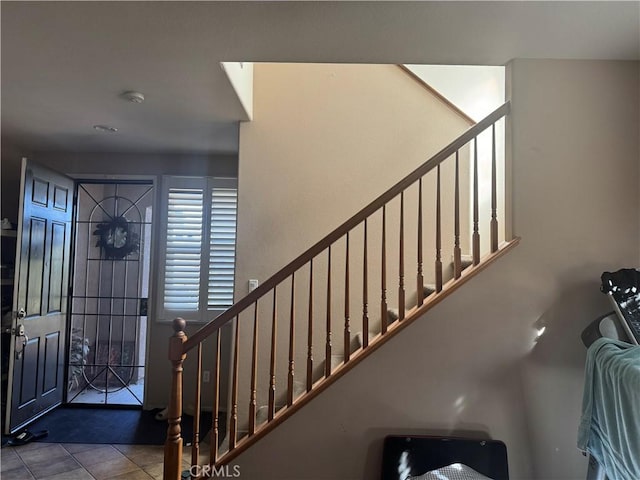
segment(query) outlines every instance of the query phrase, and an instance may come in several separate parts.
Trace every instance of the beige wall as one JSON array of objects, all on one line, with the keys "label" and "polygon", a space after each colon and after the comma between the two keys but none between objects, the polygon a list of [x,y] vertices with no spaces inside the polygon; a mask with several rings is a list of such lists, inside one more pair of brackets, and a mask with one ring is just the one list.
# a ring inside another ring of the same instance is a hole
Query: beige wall
[{"label": "beige wall", "polygon": [[[18,191],[5,199],[4,185],[15,182],[19,185],[19,169],[11,168],[15,163],[19,166],[21,156],[28,156],[29,159],[72,176],[95,177],[101,178],[105,175],[116,178],[125,175],[137,175],[158,180],[161,175],[223,176],[237,177],[237,157],[233,155],[187,155],[125,154],[69,154],[36,152],[30,153],[19,148],[3,149],[2,155],[3,189],[3,213],[6,207],[10,212],[13,208],[12,202],[17,202]],[[148,327],[148,351],[145,387],[145,406],[149,408],[163,407],[167,404],[170,385],[170,365],[167,359],[168,341],[173,332],[170,323],[160,323],[153,321],[153,312]],[[185,406],[193,405],[192,392],[195,384],[193,378],[195,370],[193,359],[189,359],[185,367]],[[208,344],[203,357],[204,369],[213,370],[213,348]],[[211,383],[203,386],[203,396],[207,406],[211,404]],[[223,358],[228,358],[228,334],[225,330]],[[202,325],[188,325],[187,334],[191,334]],[[226,385],[226,368],[223,368],[223,384]],[[223,407],[226,403],[226,391],[222,394]],[[155,308],[155,303],[150,301],[150,309]],[[152,293],[155,286],[152,278]],[[156,222],[156,228],[160,225]]]},{"label": "beige wall", "polygon": [[524,240],[519,254],[530,290],[521,319],[533,328],[547,327],[544,336],[522,361],[522,382],[531,438],[533,464],[538,478],[576,478],[585,469],[585,459],[576,452],[575,446],[581,396],[585,350],[578,336],[589,321],[610,310],[606,297],[599,292],[599,278],[602,271],[639,266],[638,207],[638,63],[518,61],[512,67],[512,94],[514,101],[514,229]]},{"label": "beige wall", "polygon": [[[581,405],[585,351],[580,340],[581,330],[597,316],[608,311],[608,304],[598,288],[601,271],[637,265],[639,253],[638,196],[639,167],[638,122],[638,63],[624,62],[516,60],[510,65],[513,145],[512,160],[514,232],[524,239],[519,247],[387,344],[261,442],[238,458],[244,478],[277,479],[365,479],[378,478],[382,440],[386,434],[411,433],[420,434],[482,430],[508,444],[511,479],[585,479],[586,461],[574,446]],[[545,334],[535,343],[536,332],[545,325]]]},{"label": "beige wall", "polygon": [[1,146],[0,173],[1,188],[0,191],[0,218],[8,218],[12,223],[17,224],[19,212],[18,199],[20,192],[21,159],[23,156],[30,157],[30,151],[24,148],[6,143],[3,138]]},{"label": "beige wall", "polygon": [[[249,277],[264,280],[425,161],[469,125],[397,67],[390,65],[255,64],[254,121],[241,124],[240,143],[237,295],[245,295]],[[255,247],[256,241],[268,246],[268,256]]]},{"label": "beige wall", "polygon": [[[468,128],[469,124],[400,68],[394,65],[256,64],[254,72],[254,121],[241,125],[239,164],[239,208],[236,299],[246,295],[248,278],[256,278],[263,281],[381,194]],[[333,354],[344,352],[344,315],[345,241],[340,239],[332,250],[332,284]],[[306,378],[307,329],[309,280],[308,269],[304,268],[296,277],[296,297],[295,380],[304,383]],[[325,358],[325,342],[327,262],[325,253],[314,262],[314,362],[319,369]],[[358,226],[350,237],[350,289],[353,293],[349,307],[352,335],[362,330],[362,278],[363,228]],[[405,195],[405,280],[408,304],[415,301],[417,186]],[[278,364],[276,368],[277,391],[285,392],[288,363],[288,339],[290,311],[290,281],[278,290]],[[399,200],[394,200],[387,211],[388,271],[387,293],[390,308],[397,308],[398,284]],[[268,296],[259,306],[259,405],[267,404],[272,299]],[[435,170],[424,180],[424,267],[426,281],[433,283]],[[250,387],[249,382],[253,308],[241,318],[241,351],[247,355],[241,362],[240,401],[241,423],[246,423]],[[370,330],[376,332],[380,327],[380,263],[371,263],[368,274]],[[380,213],[368,222],[369,259],[380,258]],[[453,202],[451,189],[447,189],[442,200],[444,238],[453,239]],[[442,184],[453,185],[453,161],[442,170]],[[461,177],[464,183],[462,191],[468,191],[468,162],[463,162]],[[443,243],[443,256],[446,265],[452,254],[452,241]],[[467,194],[462,198],[463,226],[468,225]]]}]

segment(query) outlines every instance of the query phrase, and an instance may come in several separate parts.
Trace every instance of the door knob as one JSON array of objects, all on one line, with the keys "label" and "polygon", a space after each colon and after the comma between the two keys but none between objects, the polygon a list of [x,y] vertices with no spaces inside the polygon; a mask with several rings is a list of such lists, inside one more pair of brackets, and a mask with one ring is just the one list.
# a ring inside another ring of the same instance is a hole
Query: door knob
[{"label": "door knob", "polygon": [[[13,331],[14,335],[22,338],[22,347],[19,351],[16,347],[15,354],[17,360],[21,359],[25,348],[29,340],[26,334],[25,329],[23,324],[18,324]],[[22,310],[23,314],[25,312]],[[20,315],[20,312],[17,314]]]}]

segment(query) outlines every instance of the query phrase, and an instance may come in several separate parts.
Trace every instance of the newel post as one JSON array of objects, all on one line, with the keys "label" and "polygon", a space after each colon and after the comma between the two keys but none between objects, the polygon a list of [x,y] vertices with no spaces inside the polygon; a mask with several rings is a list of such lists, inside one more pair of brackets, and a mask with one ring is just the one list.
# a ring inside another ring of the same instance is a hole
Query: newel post
[{"label": "newel post", "polygon": [[169,408],[168,411],[168,427],[164,450],[164,467],[163,480],[180,480],[181,475],[182,457],[181,417],[182,411],[182,387],[183,363],[186,356],[183,352],[183,344],[188,339],[184,331],[186,327],[186,321],[180,317],[173,320],[173,327],[174,333],[169,342],[169,352],[168,357],[172,364],[172,379]]}]

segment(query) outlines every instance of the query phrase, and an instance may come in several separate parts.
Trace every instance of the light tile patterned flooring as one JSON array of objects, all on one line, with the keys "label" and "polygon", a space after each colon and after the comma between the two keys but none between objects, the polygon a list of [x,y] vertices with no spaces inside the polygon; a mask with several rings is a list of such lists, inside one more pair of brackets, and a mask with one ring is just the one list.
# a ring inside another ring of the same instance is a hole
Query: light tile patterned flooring
[{"label": "light tile patterned flooring", "polygon": [[144,393],[144,386],[143,379],[134,384],[130,384],[125,388],[108,394],[105,400],[105,394],[90,388],[84,390],[78,394],[77,390],[70,392],[71,404],[82,404],[103,405],[107,403],[114,405],[142,405],[142,401]]},{"label": "light tile patterned flooring", "polygon": [[[34,442],[20,447],[5,446],[0,452],[0,477],[4,480],[90,480],[125,479],[130,480],[147,479],[161,479],[163,471],[163,446],[139,445],[62,444]],[[190,447],[184,447],[183,468],[189,469]]]}]

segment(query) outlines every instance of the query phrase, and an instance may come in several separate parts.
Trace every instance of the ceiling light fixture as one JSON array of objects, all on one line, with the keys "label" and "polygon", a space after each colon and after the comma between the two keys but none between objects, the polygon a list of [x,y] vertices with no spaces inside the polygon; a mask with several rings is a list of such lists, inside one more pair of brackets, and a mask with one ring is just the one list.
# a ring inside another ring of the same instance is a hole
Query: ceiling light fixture
[{"label": "ceiling light fixture", "polygon": [[144,102],[145,98],[143,93],[134,91],[126,91],[121,94],[122,98],[132,103],[135,103],[140,104]]},{"label": "ceiling light fixture", "polygon": [[92,127],[96,130],[101,132],[114,133],[118,131],[118,129],[114,127],[106,125],[95,125]]}]

